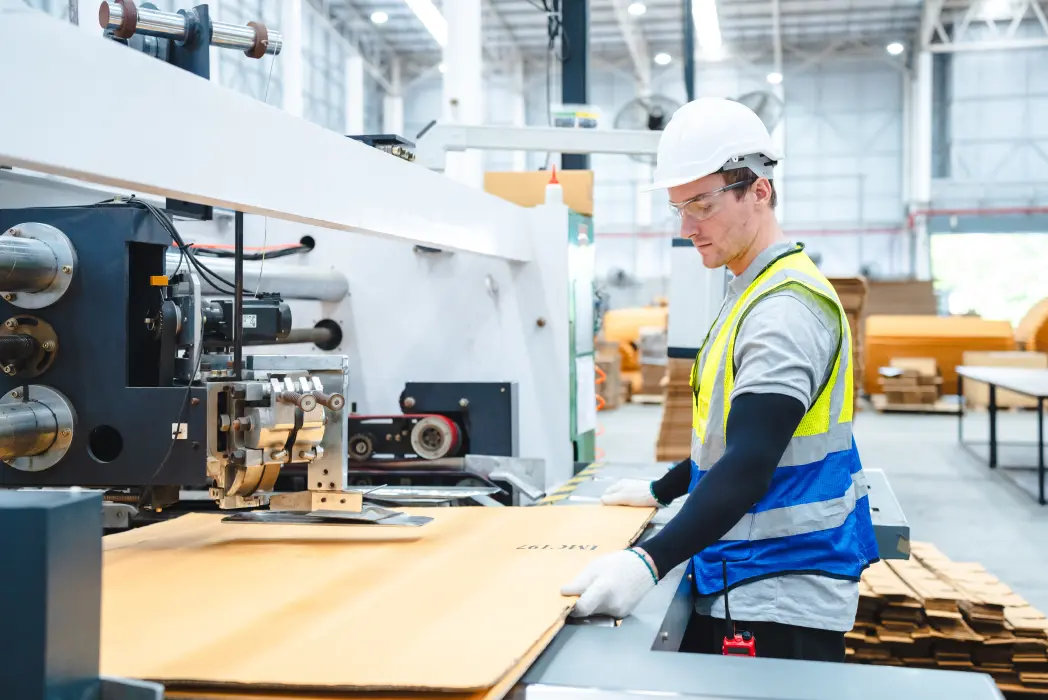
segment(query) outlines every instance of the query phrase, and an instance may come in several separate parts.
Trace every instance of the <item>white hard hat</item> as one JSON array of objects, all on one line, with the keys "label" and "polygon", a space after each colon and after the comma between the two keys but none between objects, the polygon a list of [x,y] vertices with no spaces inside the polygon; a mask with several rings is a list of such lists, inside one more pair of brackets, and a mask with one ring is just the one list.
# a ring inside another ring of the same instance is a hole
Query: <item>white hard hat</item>
[{"label": "white hard hat", "polygon": [[771,179],[773,165],[783,158],[763,122],[749,107],[730,99],[703,97],[685,104],[675,112],[660,137],[653,183],[643,187],[642,191],[671,188],[691,182],[724,169],[750,168],[757,176]]}]

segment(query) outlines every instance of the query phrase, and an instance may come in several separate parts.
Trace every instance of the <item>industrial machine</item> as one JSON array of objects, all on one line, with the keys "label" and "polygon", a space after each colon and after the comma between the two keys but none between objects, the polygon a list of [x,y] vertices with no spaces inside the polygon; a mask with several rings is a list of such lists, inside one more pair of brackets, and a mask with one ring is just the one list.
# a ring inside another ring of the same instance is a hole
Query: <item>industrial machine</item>
[{"label": "industrial machine", "polygon": [[[243,279],[229,281],[216,274],[186,246],[166,215],[148,203],[131,200],[82,207],[0,210],[0,292],[5,313],[0,351],[5,374],[0,379],[0,455],[9,468],[0,469],[0,484],[7,486],[79,486],[112,490],[116,499],[162,509],[178,500],[180,487],[210,482],[210,497],[223,509],[258,507],[298,511],[361,511],[361,495],[346,490],[348,456],[345,419],[348,373],[345,358],[335,355],[243,355],[242,343],[280,342],[293,330],[290,309],[276,294],[244,299]],[[269,496],[283,467],[306,466],[309,486],[304,493]],[[234,298],[201,300],[201,276],[234,292]],[[167,252],[173,241],[180,250],[179,264],[171,269]]]}]

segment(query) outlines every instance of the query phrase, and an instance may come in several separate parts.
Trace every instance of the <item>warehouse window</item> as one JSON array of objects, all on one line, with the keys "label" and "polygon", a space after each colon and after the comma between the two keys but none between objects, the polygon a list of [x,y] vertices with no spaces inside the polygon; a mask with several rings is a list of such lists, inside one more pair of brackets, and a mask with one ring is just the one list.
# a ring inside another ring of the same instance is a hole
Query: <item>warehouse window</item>
[{"label": "warehouse window", "polygon": [[304,12],[303,32],[305,39],[303,43],[303,116],[308,120],[330,129],[343,132],[346,120],[346,66],[347,52],[343,40],[337,35],[328,22],[307,6]]},{"label": "warehouse window", "polygon": [[1044,273],[1044,261],[1048,259],[1048,233],[936,234],[931,237],[932,268],[934,272],[936,290],[942,298],[943,306],[952,314],[974,313],[984,318],[1017,323],[1038,302],[1048,296],[1048,277]]}]

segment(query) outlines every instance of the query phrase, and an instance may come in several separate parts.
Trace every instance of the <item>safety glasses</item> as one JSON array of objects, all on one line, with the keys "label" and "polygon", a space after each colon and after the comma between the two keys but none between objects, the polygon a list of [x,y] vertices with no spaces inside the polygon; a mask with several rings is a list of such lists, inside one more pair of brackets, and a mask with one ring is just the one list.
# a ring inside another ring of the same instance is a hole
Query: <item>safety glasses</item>
[{"label": "safety glasses", "polygon": [[704,221],[714,216],[721,210],[723,201],[722,195],[727,191],[748,186],[755,180],[743,180],[697,196],[680,203],[669,202],[670,206],[681,220],[686,216],[697,221]]}]

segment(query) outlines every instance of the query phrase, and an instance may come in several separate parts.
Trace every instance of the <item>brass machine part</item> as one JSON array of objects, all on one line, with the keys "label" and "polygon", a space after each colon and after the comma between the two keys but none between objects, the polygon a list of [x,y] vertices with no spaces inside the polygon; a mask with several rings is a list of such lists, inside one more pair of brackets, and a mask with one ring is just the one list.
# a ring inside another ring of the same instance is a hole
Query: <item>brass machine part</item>
[{"label": "brass machine part", "polygon": [[57,335],[52,326],[41,319],[30,315],[17,315],[6,319],[0,327],[0,371],[9,376],[21,379],[28,379],[40,376],[51,367],[56,357],[59,345]]},{"label": "brass machine part", "polygon": [[307,512],[324,511],[357,512],[361,511],[363,507],[363,496],[362,492],[338,491],[304,491],[281,494],[274,494],[270,499],[270,510],[277,511]]},{"label": "brass machine part", "polygon": [[318,399],[312,392],[308,393],[295,392],[291,391],[282,391],[277,396],[277,400],[283,403],[291,404],[307,412],[311,411],[317,407]]}]

